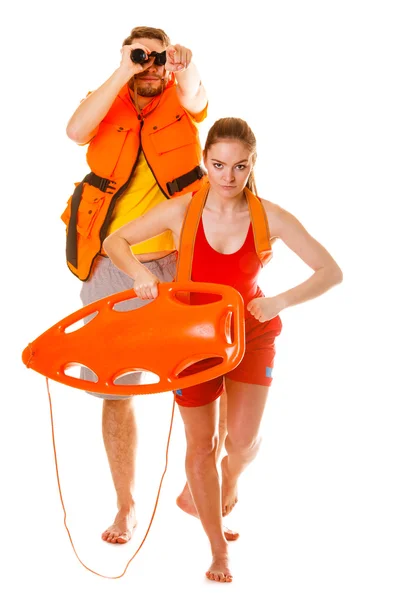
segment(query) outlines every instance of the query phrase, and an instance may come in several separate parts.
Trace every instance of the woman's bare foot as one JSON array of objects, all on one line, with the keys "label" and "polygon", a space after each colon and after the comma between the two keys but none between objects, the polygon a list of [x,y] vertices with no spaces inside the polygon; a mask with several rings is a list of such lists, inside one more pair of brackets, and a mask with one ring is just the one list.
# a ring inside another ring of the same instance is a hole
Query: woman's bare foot
[{"label": "woman's bare foot", "polygon": [[[193,502],[192,496],[189,489],[187,482],[182,492],[178,497],[176,501],[179,508],[188,514],[197,518],[198,518],[197,510]],[[224,534],[227,541],[234,541],[238,539],[239,533],[235,532],[224,526],[223,527]]]},{"label": "woman's bare foot", "polygon": [[121,508],[117,514],[114,522],[102,535],[102,539],[109,543],[116,544],[114,543],[122,544],[126,543],[131,539],[133,531],[137,523],[135,512],[135,507],[133,504],[131,507],[125,508]]},{"label": "woman's bare foot", "polygon": [[226,456],[221,460],[222,483],[222,514],[224,517],[230,513],[238,501],[237,480],[232,479],[229,474],[227,460],[228,462],[228,457]]},{"label": "woman's bare foot", "polygon": [[229,569],[229,562],[227,554],[215,554],[213,557],[213,561],[210,568],[206,573],[206,577],[211,580],[218,582],[232,582],[233,577]]}]

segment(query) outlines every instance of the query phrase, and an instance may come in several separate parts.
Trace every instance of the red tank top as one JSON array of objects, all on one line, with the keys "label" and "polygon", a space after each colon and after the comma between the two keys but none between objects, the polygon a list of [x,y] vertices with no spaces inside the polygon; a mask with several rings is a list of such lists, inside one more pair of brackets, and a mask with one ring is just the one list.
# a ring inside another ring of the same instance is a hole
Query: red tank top
[{"label": "red tank top", "polygon": [[[213,249],[208,242],[204,231],[203,222],[201,217],[198,227],[194,246],[192,266],[192,281],[216,283],[232,286],[242,295],[245,307],[254,298],[263,296],[262,292],[256,282],[262,266],[256,251],[251,223],[244,243],[238,251],[230,254],[223,254]],[[201,294],[199,298],[192,298],[192,303],[202,303],[207,301],[206,295]]]}]

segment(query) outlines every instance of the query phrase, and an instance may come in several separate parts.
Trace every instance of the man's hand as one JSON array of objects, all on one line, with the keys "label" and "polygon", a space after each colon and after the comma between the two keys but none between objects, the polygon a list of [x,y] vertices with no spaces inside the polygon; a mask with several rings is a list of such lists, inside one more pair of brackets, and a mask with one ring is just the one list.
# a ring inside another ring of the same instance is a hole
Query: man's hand
[{"label": "man's hand", "polygon": [[166,50],[166,56],[167,60],[165,66],[166,70],[172,72],[181,72],[187,69],[191,62],[192,58],[192,54],[191,50],[180,45],[177,44],[168,46]]},{"label": "man's hand", "polygon": [[145,51],[148,56],[151,52],[151,50],[142,44],[138,43],[133,43],[130,45],[124,45],[121,49],[121,61],[120,65],[119,70],[125,74],[128,80],[135,75],[147,69],[154,63],[155,57],[151,57],[143,64],[133,62],[130,57],[132,50],[139,48]]}]

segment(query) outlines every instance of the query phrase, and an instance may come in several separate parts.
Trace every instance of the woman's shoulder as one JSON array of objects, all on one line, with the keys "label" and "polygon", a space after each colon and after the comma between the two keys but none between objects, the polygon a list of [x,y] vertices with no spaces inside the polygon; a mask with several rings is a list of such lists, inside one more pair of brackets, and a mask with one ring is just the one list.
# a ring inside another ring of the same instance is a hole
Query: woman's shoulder
[{"label": "woman's shoulder", "polygon": [[282,231],[282,227],[291,220],[295,219],[295,217],[281,206],[269,200],[264,199],[260,198],[261,201],[267,216],[271,237],[278,237]]},{"label": "woman's shoulder", "polygon": [[176,210],[178,212],[181,214],[185,214],[190,203],[192,199],[192,195],[193,194],[189,193],[178,197],[172,200],[175,202]]},{"label": "woman's shoulder", "polygon": [[169,226],[172,231],[179,231],[181,227],[186,213],[187,207],[191,199],[192,195],[190,194],[184,194],[186,195],[179,196],[175,198],[169,199],[162,204],[168,218],[168,222]]},{"label": "woman's shoulder", "polygon": [[190,201],[193,195],[189,193],[173,198],[167,200],[166,205],[168,206],[168,210],[172,210],[177,213],[185,212]]},{"label": "woman's shoulder", "polygon": [[268,220],[272,219],[273,220],[283,218],[287,214],[288,214],[286,210],[279,205],[271,201],[266,199],[260,198],[262,204],[267,215]]}]

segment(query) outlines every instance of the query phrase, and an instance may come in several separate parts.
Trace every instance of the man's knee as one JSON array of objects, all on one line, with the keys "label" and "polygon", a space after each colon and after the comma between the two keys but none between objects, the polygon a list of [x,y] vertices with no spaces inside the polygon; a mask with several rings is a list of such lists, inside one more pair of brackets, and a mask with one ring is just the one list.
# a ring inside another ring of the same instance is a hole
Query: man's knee
[{"label": "man's knee", "polygon": [[123,415],[125,413],[129,413],[133,412],[133,397],[129,397],[121,399],[103,399],[103,414],[107,414],[110,413]]}]

